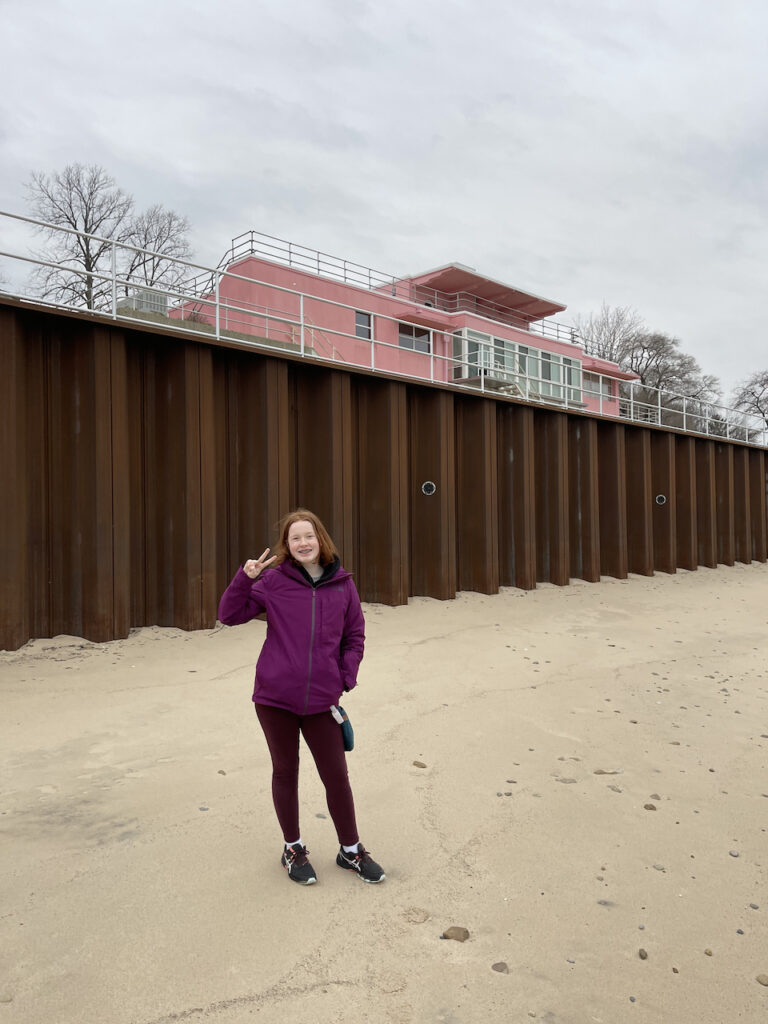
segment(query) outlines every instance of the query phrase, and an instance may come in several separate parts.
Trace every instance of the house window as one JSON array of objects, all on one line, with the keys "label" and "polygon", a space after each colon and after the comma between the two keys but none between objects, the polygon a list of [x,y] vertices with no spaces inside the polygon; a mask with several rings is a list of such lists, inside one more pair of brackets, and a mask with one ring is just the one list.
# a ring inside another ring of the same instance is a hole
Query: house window
[{"label": "house window", "polygon": [[398,326],[398,340],[399,346],[421,352],[429,353],[430,349],[430,333],[428,329],[409,324],[400,323]]},{"label": "house window", "polygon": [[583,384],[584,392],[591,395],[597,396],[601,395],[606,398],[613,398],[612,382],[610,378],[597,374],[588,372],[584,372],[583,377]]},{"label": "house window", "polygon": [[358,338],[362,338],[368,340],[372,339],[372,315],[365,312],[355,312],[355,334]]},{"label": "house window", "polygon": [[567,400],[577,402],[581,400],[581,365],[579,361],[567,357],[563,357],[563,371],[564,383],[570,386],[567,392]]}]

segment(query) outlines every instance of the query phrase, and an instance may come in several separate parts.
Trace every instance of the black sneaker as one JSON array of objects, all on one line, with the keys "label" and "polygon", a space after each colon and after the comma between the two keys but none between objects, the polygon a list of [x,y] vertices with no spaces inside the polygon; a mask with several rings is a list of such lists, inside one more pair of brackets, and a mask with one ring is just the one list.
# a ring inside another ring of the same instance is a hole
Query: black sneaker
[{"label": "black sneaker", "polygon": [[378,883],[385,880],[386,876],[381,866],[374,861],[362,843],[358,843],[357,852],[345,852],[341,846],[336,859],[337,866],[356,872],[360,879],[369,883]]},{"label": "black sneaker", "polygon": [[281,863],[288,872],[290,879],[300,884],[309,885],[316,883],[317,879],[315,872],[308,860],[306,847],[296,844],[289,847],[285,847],[281,859]]}]

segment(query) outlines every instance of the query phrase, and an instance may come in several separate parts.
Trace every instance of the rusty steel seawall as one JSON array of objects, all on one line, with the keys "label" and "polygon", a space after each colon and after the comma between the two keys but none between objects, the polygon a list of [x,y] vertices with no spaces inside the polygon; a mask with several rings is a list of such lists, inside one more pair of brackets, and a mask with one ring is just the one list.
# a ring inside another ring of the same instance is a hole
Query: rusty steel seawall
[{"label": "rusty steel seawall", "polygon": [[[531,589],[539,580],[565,586],[572,577],[589,580],[767,559],[765,449],[440,387],[165,332],[160,328],[119,324],[85,314],[59,313],[8,300],[0,302],[0,446],[2,501],[0,568],[0,649],[16,649],[32,638],[71,633],[97,642],[126,636],[131,627],[153,624],[195,629],[214,626],[219,595],[240,563],[274,541],[274,525],[284,511],[300,504],[311,507],[324,519],[365,601],[402,605],[411,594],[449,600],[461,589],[494,594],[501,585]],[[421,492],[425,480],[437,485],[434,495]]]}]

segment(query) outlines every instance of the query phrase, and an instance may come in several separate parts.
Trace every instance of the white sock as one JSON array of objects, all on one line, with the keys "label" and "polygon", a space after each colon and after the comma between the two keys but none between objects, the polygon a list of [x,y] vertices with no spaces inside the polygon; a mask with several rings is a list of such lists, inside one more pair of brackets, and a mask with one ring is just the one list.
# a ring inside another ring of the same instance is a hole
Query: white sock
[{"label": "white sock", "polygon": [[352,846],[342,845],[342,849],[343,849],[345,853],[356,853],[358,850],[358,842]]},{"label": "white sock", "polygon": [[291,846],[300,845],[298,846],[303,846],[303,844],[300,836],[296,841],[289,843],[287,842],[285,843],[286,849]]}]

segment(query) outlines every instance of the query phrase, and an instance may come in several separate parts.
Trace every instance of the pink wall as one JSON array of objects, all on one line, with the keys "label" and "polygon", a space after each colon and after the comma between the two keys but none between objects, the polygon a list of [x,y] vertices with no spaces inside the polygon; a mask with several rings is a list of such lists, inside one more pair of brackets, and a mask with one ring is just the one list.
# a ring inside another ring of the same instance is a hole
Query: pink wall
[{"label": "pink wall", "polygon": [[[305,350],[314,350],[318,356],[421,378],[451,381],[453,369],[451,332],[463,327],[582,361],[582,369],[597,373],[616,373],[615,365],[586,356],[579,346],[549,338],[465,312],[447,314],[385,293],[330,279],[254,257],[248,257],[231,266],[219,279],[220,330],[267,337],[283,344],[300,345],[301,298],[296,292],[303,292],[304,338]],[[433,324],[445,325],[445,332],[433,326],[433,356],[398,346],[398,322],[409,322],[413,316],[414,322],[434,316]],[[371,342],[355,337],[355,310],[372,313],[375,342],[372,364]],[[194,303],[198,318],[214,323],[215,311],[213,303]],[[603,397],[602,412],[618,416],[618,399]],[[600,397],[584,394],[585,407],[600,412]],[[171,316],[187,319],[194,304],[186,304],[181,311],[172,311]]]}]

